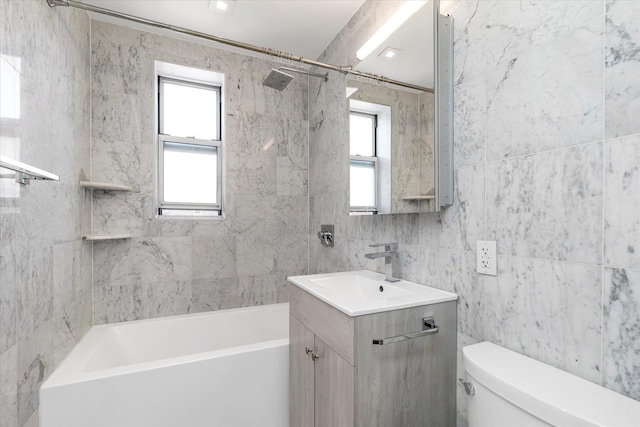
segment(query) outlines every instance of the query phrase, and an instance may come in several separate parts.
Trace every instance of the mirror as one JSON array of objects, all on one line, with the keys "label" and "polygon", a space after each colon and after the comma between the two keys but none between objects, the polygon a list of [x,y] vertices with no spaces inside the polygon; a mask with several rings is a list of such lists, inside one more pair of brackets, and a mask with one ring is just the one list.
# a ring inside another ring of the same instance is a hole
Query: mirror
[{"label": "mirror", "polygon": [[[436,37],[434,16],[438,16],[438,1],[419,2],[414,0],[406,2],[394,2],[396,9],[384,23],[395,21],[403,12],[402,7],[413,7],[420,2],[422,6],[409,17],[390,35],[355,66],[354,70],[378,75],[406,83],[408,87],[378,83],[362,77],[348,75],[346,83],[347,88],[345,117],[348,131],[350,178],[350,215],[431,212],[439,210],[441,203],[435,203],[439,178],[438,173],[438,154],[436,120],[436,97],[434,89],[436,85]],[[377,31],[384,31],[383,27],[373,28],[368,36],[375,37]]]}]

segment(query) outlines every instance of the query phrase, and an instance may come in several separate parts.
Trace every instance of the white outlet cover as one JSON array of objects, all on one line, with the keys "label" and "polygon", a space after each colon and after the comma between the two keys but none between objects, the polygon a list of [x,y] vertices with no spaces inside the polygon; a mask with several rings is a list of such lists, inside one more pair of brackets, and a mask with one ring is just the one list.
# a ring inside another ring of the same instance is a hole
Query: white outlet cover
[{"label": "white outlet cover", "polygon": [[496,241],[477,241],[477,273],[483,274],[497,276],[497,248]]}]

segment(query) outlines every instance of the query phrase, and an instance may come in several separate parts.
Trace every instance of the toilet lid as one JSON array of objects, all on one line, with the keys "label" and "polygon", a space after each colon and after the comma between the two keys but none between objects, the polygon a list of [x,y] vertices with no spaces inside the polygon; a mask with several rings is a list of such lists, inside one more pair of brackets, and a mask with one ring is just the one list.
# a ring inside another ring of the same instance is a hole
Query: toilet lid
[{"label": "toilet lid", "polygon": [[636,401],[561,370],[488,342],[484,342],[463,348],[463,363],[466,372],[487,388],[504,399],[548,423],[558,426],[567,426],[578,425],[583,426],[640,427],[640,402]]}]

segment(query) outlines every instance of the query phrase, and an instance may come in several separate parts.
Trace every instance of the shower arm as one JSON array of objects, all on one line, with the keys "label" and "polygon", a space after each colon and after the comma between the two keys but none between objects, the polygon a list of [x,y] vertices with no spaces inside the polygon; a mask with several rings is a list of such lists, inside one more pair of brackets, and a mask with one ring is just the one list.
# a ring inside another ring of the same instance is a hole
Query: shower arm
[{"label": "shower arm", "polygon": [[[408,83],[369,73],[353,70],[353,66],[341,66],[324,63],[270,48],[261,47],[250,44],[216,36],[188,29],[138,17],[95,6],[72,0],[46,0],[50,7],[62,6],[71,7],[130,21],[162,29],[219,43],[234,47],[296,62],[333,71],[337,71],[343,74],[367,78],[380,82],[392,84],[398,86],[421,91],[433,93],[434,89]],[[326,75],[315,75],[318,77],[326,78]],[[289,71],[301,72],[300,70],[290,69]]]},{"label": "shower arm", "polygon": [[328,73],[323,74],[310,72],[293,68],[283,66],[278,68],[278,70],[283,70],[297,73],[309,76],[316,77],[324,79],[325,82],[328,81]]}]

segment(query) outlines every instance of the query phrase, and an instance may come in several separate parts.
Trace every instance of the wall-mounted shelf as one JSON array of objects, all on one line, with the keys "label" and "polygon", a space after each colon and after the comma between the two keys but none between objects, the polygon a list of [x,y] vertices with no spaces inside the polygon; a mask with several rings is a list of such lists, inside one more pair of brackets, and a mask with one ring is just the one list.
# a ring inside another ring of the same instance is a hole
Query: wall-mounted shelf
[{"label": "wall-mounted shelf", "polygon": [[115,184],[98,182],[88,181],[80,181],[80,184],[82,187],[94,190],[111,191],[132,191],[132,187],[130,186]]},{"label": "wall-mounted shelf", "polygon": [[13,159],[0,155],[0,167],[9,169],[17,172],[16,175],[16,181],[21,184],[28,184],[32,180],[48,180],[59,181],[59,176]]},{"label": "wall-mounted shelf", "polygon": [[427,196],[410,196],[402,197],[401,201],[402,200],[408,201],[417,200],[430,200],[435,199],[435,196],[433,195],[429,195]]},{"label": "wall-mounted shelf", "polygon": [[83,240],[92,241],[102,241],[117,240],[128,239],[132,237],[132,235],[130,234],[120,234],[106,235],[90,234],[88,235],[83,235],[82,238]]},{"label": "wall-mounted shelf", "polygon": [[[88,181],[80,181],[80,186],[92,190],[97,190],[105,192],[108,191],[132,191],[132,187],[124,185],[108,183]],[[109,235],[101,234],[88,234],[82,236],[82,239],[88,241],[106,241],[128,239],[132,237],[132,234],[113,234]]]}]

